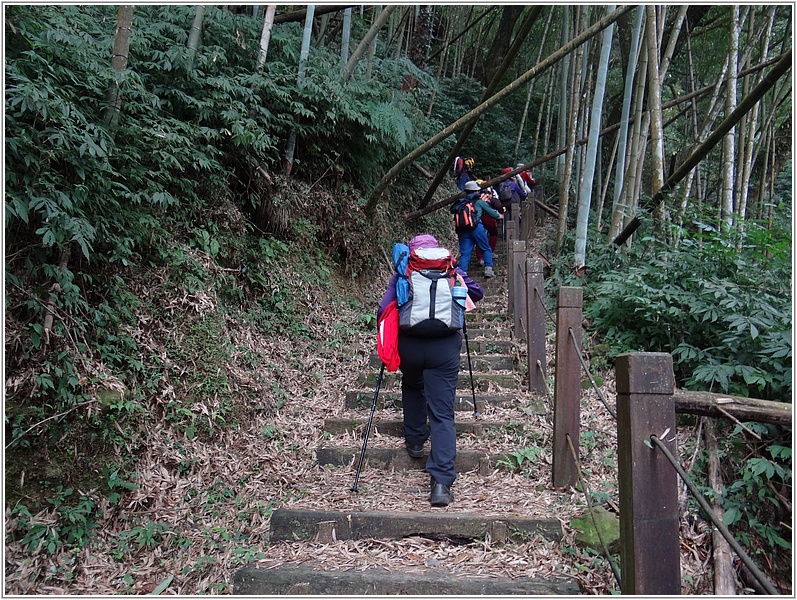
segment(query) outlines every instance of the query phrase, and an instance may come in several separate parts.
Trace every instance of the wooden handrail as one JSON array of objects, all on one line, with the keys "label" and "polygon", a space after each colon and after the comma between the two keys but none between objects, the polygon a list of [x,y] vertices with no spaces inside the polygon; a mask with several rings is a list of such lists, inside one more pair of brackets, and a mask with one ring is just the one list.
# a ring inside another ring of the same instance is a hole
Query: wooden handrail
[{"label": "wooden handrail", "polygon": [[716,393],[676,389],[673,394],[676,412],[702,415],[721,418],[729,418],[740,421],[751,421],[788,426],[792,425],[792,414],[793,406],[787,403],[750,398],[739,397]]}]

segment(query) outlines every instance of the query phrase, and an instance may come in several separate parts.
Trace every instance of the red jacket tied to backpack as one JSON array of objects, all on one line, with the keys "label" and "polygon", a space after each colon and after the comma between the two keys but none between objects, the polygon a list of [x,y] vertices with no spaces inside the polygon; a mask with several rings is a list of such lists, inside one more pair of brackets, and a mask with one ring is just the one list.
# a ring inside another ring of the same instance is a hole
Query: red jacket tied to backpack
[{"label": "red jacket tied to backpack", "polygon": [[397,371],[400,365],[400,358],[398,348],[399,315],[397,305],[397,300],[393,299],[387,306],[378,319],[377,353],[389,372],[393,372]]}]

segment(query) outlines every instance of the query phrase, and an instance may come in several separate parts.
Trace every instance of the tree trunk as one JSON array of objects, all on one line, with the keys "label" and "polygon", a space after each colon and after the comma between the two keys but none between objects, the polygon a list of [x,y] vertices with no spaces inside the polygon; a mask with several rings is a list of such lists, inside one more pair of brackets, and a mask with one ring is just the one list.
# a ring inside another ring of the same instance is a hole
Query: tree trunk
[{"label": "tree trunk", "polygon": [[[682,226],[688,204],[688,198],[690,197],[692,185],[696,177],[699,182],[699,166],[689,173],[686,184],[683,187],[683,191],[679,208],[676,218],[677,225]],[[691,37],[687,29],[686,44],[687,42],[687,59],[689,71],[689,81],[690,91],[694,91],[696,87],[693,56],[691,42]],[[696,99],[692,98],[690,104],[690,109],[691,124],[694,136],[697,141],[699,134],[697,115],[697,106]],[[677,246],[680,240],[676,240]]]},{"label": "tree trunk", "polygon": [[[758,128],[761,103],[757,103],[752,111],[752,115],[748,122],[745,138],[746,142],[740,155],[742,159],[739,192],[737,196],[738,200],[737,217],[737,227],[739,235],[738,247],[740,251],[745,232],[745,226],[750,183],[752,174],[753,166],[757,152],[755,147],[756,135]],[[762,44],[761,55],[764,59],[768,55],[772,29],[774,25],[775,6],[769,8],[769,16]],[[760,82],[761,75],[755,78],[756,83]],[[752,29],[753,18],[750,17],[750,24]]]},{"label": "tree trunk", "polygon": [[[589,121],[588,100],[592,92],[592,78],[593,66],[597,61],[593,56],[593,50],[598,47],[591,44],[591,40],[582,46],[580,50],[580,75],[577,87],[579,96],[578,107],[578,118],[575,139],[583,139]],[[574,158],[574,170],[575,174],[573,187],[575,191],[575,197],[577,202],[583,176],[583,170],[586,154],[580,145],[575,149]],[[576,9],[580,21],[579,30],[587,29],[590,6],[581,6]]]},{"label": "tree trunk", "polygon": [[195,9],[195,14],[190,31],[187,45],[189,60],[189,69],[192,68],[193,61],[200,45],[203,19],[205,11],[205,7],[202,5],[197,5]]},{"label": "tree trunk", "polygon": [[394,39],[389,41],[389,44],[394,44],[394,49],[392,56],[394,60],[399,60],[402,55],[402,51],[404,47],[404,41],[408,36],[407,32],[408,26],[409,16],[411,8],[407,7],[402,15],[395,33]]},{"label": "tree trunk", "polygon": [[[303,88],[307,60],[309,55],[309,51],[312,34],[312,26],[314,15],[314,5],[308,5],[307,9],[298,69],[298,88]],[[284,169],[285,176],[291,174],[294,161],[296,141],[297,138],[295,129],[291,129],[286,150]]]},{"label": "tree trunk", "polygon": [[345,9],[343,19],[343,25],[341,47],[341,61],[344,65],[347,63],[349,56],[349,51],[351,28],[351,7]]},{"label": "tree trunk", "polygon": [[[732,555],[730,545],[720,532],[715,528],[712,533],[714,574],[714,594],[722,596],[736,595],[735,574],[732,564]],[[714,424],[712,418],[703,418],[704,434],[706,445],[706,452],[708,456],[708,475],[709,485],[715,493],[711,500],[711,507],[719,521],[723,520],[724,510],[719,499],[724,496],[724,487],[722,480],[718,445],[715,433]]]},{"label": "tree trunk", "polygon": [[495,74],[504,61],[504,58],[512,42],[512,35],[517,20],[525,9],[525,5],[517,5],[511,4],[502,6],[502,13],[496,33],[487,56],[482,65],[480,71],[476,73],[477,78],[486,86],[495,79]]},{"label": "tree trunk", "polygon": [[[582,269],[585,265],[585,259],[587,232],[598,146],[605,89],[608,72],[614,26],[604,29],[591,113],[584,174],[579,195],[579,203],[577,217],[574,265],[576,269]],[[615,9],[615,5],[608,5],[606,13],[610,13]]]},{"label": "tree trunk", "polygon": [[421,70],[425,69],[431,39],[432,19],[430,6],[421,4],[418,16],[415,23],[415,27],[413,37],[413,43],[409,55],[410,60]]},{"label": "tree trunk", "polygon": [[[448,57],[448,49],[453,30],[453,19],[448,19],[443,46],[444,50],[440,58],[436,74],[436,78],[439,82],[445,71],[446,62]],[[432,89],[432,90],[426,116],[427,119],[431,119],[432,111],[436,99],[437,87]]]},{"label": "tree trunk", "polygon": [[[548,154],[548,145],[550,142],[550,136],[549,132],[553,131],[553,106],[555,101],[553,92],[556,79],[554,71],[552,69],[548,74],[548,83],[546,87],[547,91],[546,95],[547,103],[545,122],[546,126],[543,138],[543,145],[542,154]],[[537,129],[535,135],[535,143],[533,156],[537,156],[538,141],[540,137],[540,127],[541,121],[538,119]]]},{"label": "tree trunk", "polygon": [[[567,110],[569,93],[570,77],[570,59],[561,61],[560,68],[559,107],[558,113],[557,136],[559,149],[567,147],[567,133],[568,129],[567,118]],[[561,46],[567,44],[570,38],[571,18],[571,8],[568,4],[563,6],[562,25]],[[562,155],[557,161],[556,166],[556,175],[561,188],[562,181],[564,176],[566,156]]]},{"label": "tree trunk", "polygon": [[792,405],[787,403],[760,399],[734,396],[724,394],[676,389],[673,396],[676,412],[693,414],[744,422],[749,421],[772,424],[788,427],[792,426]]},{"label": "tree trunk", "polygon": [[[723,141],[722,166],[722,180],[721,229],[728,233],[733,225],[734,205],[733,193],[734,189],[734,167],[736,151],[735,144],[735,126],[730,128]],[[739,20],[739,5],[730,6],[731,16],[728,62],[728,69],[726,77],[725,115],[730,115],[736,107],[737,75],[738,68]]]},{"label": "tree trunk", "polygon": [[260,40],[260,47],[257,64],[257,69],[261,71],[267,60],[267,55],[271,32],[273,26],[276,9],[276,5],[267,5],[265,10],[264,23]]},{"label": "tree trunk", "polygon": [[457,131],[506,98],[531,79],[536,77],[571,52],[585,41],[598,33],[613,23],[633,7],[623,6],[591,27],[586,31],[552,54],[541,63],[532,68],[494,95],[462,117],[438,133],[411,152],[390,169],[376,185],[369,198],[364,208],[365,214],[372,214],[381,194],[391,180],[415,160]]},{"label": "tree trunk", "polygon": [[555,255],[558,257],[564,245],[564,240],[568,227],[568,216],[570,201],[570,189],[572,181],[575,150],[575,138],[578,125],[578,118],[581,95],[577,90],[577,79],[580,74],[583,51],[583,46],[579,46],[578,50],[573,58],[575,62],[569,71],[570,75],[568,86],[570,90],[567,114],[566,150],[562,176],[559,188],[559,218],[557,226],[557,233]]},{"label": "tree trunk", "polygon": [[132,33],[132,25],[134,5],[122,5],[118,7],[116,31],[111,62],[111,66],[115,74],[106,95],[106,106],[104,118],[105,124],[114,127],[118,124],[121,107],[121,87],[125,78],[125,72],[128,62],[130,40]]},{"label": "tree trunk", "polygon": [[[620,131],[618,135],[617,158],[613,194],[612,215],[617,209],[625,177],[626,155],[628,136],[628,124],[630,117],[631,101],[634,81],[640,49],[641,33],[645,8],[641,5],[636,11],[633,28],[624,88],[624,92],[620,124]],[[610,227],[609,239],[614,239]]]},{"label": "tree trunk", "polygon": [[[791,67],[792,51],[789,50],[782,54],[775,66],[771,69],[757,86],[739,103],[734,111],[724,119],[722,123],[708,136],[704,142],[696,147],[686,159],[665,182],[664,186],[654,198],[647,205],[654,205],[661,201],[664,192],[668,191],[685,177],[723,138],[732,127],[764,96]],[[624,243],[640,225],[639,219],[635,217],[613,242],[618,245]]]},{"label": "tree trunk", "polygon": [[[294,11],[275,16],[274,20],[274,24],[281,24],[291,22],[299,22],[306,21],[306,16],[309,9],[309,4],[308,8]],[[319,16],[330,13],[337,12],[350,8],[350,6],[342,5],[326,5],[319,7],[314,7],[313,12],[314,16]]]},{"label": "tree trunk", "polygon": [[[487,16],[490,15],[494,7],[489,6],[480,14],[472,20],[475,7],[471,6],[467,8],[468,14],[465,20],[465,25],[461,31],[456,35],[447,40],[443,47],[439,49],[428,57],[427,62],[431,62],[439,55],[449,50],[455,42],[459,42],[462,37],[469,33],[476,24]],[[455,6],[451,8],[454,12],[453,16],[449,19],[449,26],[452,36],[457,20],[458,22],[457,14],[466,8],[462,6]]]},{"label": "tree trunk", "polygon": [[664,158],[663,135],[661,105],[661,92],[659,74],[659,51],[657,43],[657,36],[656,5],[646,5],[646,15],[647,19],[646,34],[648,49],[648,106],[651,122],[651,164],[650,168],[651,174],[651,196],[655,195],[664,184]]},{"label": "tree trunk", "polygon": [[[494,78],[483,94],[480,103],[484,102],[490,98],[498,88],[503,77],[514,60],[543,7],[534,7],[524,21],[512,46],[508,49],[503,62],[495,74]],[[430,186],[418,208],[426,206],[445,177],[451,165],[460,152],[479,120],[475,119],[464,127],[456,142]]]},{"label": "tree trunk", "polygon": [[[373,62],[377,45],[378,33],[378,29],[377,32],[373,37],[369,43],[367,49],[366,72],[365,77],[367,81],[370,81],[372,76]],[[378,20],[383,10],[382,6],[376,4],[375,8],[376,20]]]},{"label": "tree trunk", "polygon": [[[534,80],[531,80],[528,84],[525,104],[520,126],[519,125],[518,134],[514,150],[514,157],[515,161],[519,160],[519,149],[528,115]],[[540,44],[535,64],[540,62],[550,27],[550,25],[554,12],[552,8],[548,11],[548,18],[543,30],[543,35]]]},{"label": "tree trunk", "polygon": [[679,9],[674,22],[670,31],[670,35],[669,42],[662,55],[659,68],[659,75],[660,81],[664,81],[675,50],[680,33],[682,25],[685,19],[689,5],[682,5]]},{"label": "tree trunk", "polygon": [[609,234],[609,239],[612,240],[630,218],[631,211],[635,206],[635,197],[634,192],[636,188],[638,164],[641,159],[640,154],[643,114],[643,104],[645,100],[645,91],[647,87],[647,74],[648,46],[640,40],[640,54],[637,67],[636,86],[631,137],[631,143],[628,154],[628,165],[620,194],[620,198],[613,212]]},{"label": "tree trunk", "polygon": [[[600,147],[598,153],[598,161],[599,159],[598,173],[601,177],[603,172],[607,173],[602,185],[599,179],[598,186],[601,190],[599,201],[596,211],[596,231],[600,232],[602,225],[602,219],[605,203],[605,199],[608,192],[608,187],[611,182],[611,177],[608,175],[613,168],[617,152],[619,140],[619,131],[613,141],[607,168],[604,170],[602,166],[602,152]],[[603,136],[599,139],[603,140]]]},{"label": "tree trunk", "polygon": [[346,65],[346,79],[350,78],[354,71],[359,61],[381,28],[385,23],[397,5],[387,5],[375,19],[373,24],[353,53]]}]

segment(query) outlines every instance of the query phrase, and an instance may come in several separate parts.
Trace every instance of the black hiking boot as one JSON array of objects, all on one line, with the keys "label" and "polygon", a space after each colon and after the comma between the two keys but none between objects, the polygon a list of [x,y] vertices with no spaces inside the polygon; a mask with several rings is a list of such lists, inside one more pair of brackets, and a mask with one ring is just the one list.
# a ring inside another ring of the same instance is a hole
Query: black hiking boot
[{"label": "black hiking boot", "polygon": [[449,505],[453,500],[453,495],[451,492],[450,487],[438,482],[433,477],[431,480],[431,489],[430,502],[432,506],[437,506],[441,507]]},{"label": "black hiking boot", "polygon": [[418,445],[416,444],[412,444],[405,440],[405,445],[409,456],[413,458],[422,458],[424,455],[424,448],[423,444]]}]

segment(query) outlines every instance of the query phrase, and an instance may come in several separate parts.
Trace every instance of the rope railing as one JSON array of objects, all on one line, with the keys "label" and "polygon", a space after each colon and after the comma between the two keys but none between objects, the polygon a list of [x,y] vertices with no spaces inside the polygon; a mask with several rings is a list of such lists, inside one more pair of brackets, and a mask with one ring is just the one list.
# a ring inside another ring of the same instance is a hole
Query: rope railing
[{"label": "rope railing", "polygon": [[547,307],[544,301],[538,292],[536,288],[534,290],[534,294],[540,303],[549,320],[552,322],[555,322],[555,319],[553,315]]},{"label": "rope railing", "polygon": [[737,554],[741,560],[769,595],[778,595],[779,593],[765,575],[749,557],[724,524],[717,516],[686,472],[672,454],[656,435],[651,435],[650,440],[664,455],[684,482],[690,492],[711,521]]},{"label": "rope railing", "polygon": [[602,534],[595,515],[593,506],[589,498],[589,487],[587,482],[583,475],[583,471],[572,441],[571,437],[568,433],[566,437],[568,445],[576,465],[578,474],[578,478],[582,488],[587,506],[594,526],[606,558],[610,565],[618,586],[622,588],[621,580],[619,570],[612,560],[610,552]]},{"label": "rope railing", "polygon": [[[621,578],[596,523],[596,532],[615,579],[625,594],[675,594],[680,587],[678,530],[679,516],[676,500],[677,478],[681,478],[706,515],[768,595],[778,595],[778,591],[759,567],[754,563],[698,490],[672,453],[656,435],[647,435],[660,424],[662,432],[675,427],[675,391],[672,376],[671,356],[661,353],[630,353],[623,356],[623,384],[620,384],[620,356],[617,365],[617,409],[611,407],[590,370],[581,347],[582,324],[582,289],[560,287],[555,315],[547,306],[543,297],[542,268],[537,259],[529,259],[523,251],[523,260],[514,256],[511,273],[517,286],[522,282],[524,289],[512,298],[510,309],[528,317],[528,324],[520,320],[522,328],[528,333],[529,355],[528,374],[542,380],[534,383],[538,392],[543,390],[553,409],[553,444],[552,477],[554,487],[567,488],[581,486],[592,521],[596,522],[596,516],[578,453],[580,389],[576,359],[601,402],[618,425],[618,449],[622,448],[619,462],[625,473],[619,487],[621,512],[629,519],[621,527],[621,541],[624,570],[629,567],[628,577]],[[555,390],[550,387],[545,375],[545,350],[539,348],[540,331],[544,331],[546,319],[553,323],[557,332]],[[661,466],[647,463],[644,450],[640,453],[639,435],[647,446],[658,448],[662,452]],[[650,530],[640,534],[639,523],[656,522]],[[652,543],[660,553],[655,557],[647,556],[645,551]],[[532,353],[532,338],[537,345]],[[669,470],[665,457],[674,470]],[[586,285],[590,294],[596,293]]]},{"label": "rope railing", "polygon": [[546,396],[550,396],[550,389],[546,380],[546,376],[545,371],[539,359],[536,362],[536,367],[541,375],[541,379],[543,383],[545,388]]},{"label": "rope railing", "polygon": [[617,417],[615,412],[608,404],[598,386],[583,357],[581,348],[579,346],[575,338],[572,328],[568,329],[569,336],[576,350],[577,355],[584,371],[589,379],[593,388],[597,393],[599,398],[607,410],[616,421]]}]

